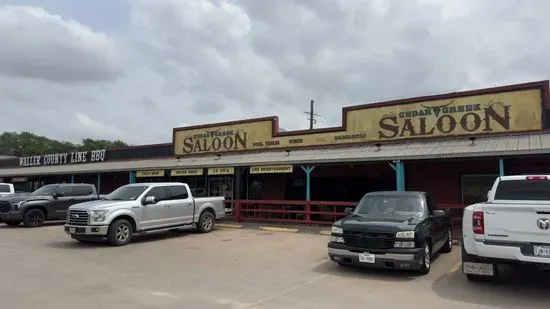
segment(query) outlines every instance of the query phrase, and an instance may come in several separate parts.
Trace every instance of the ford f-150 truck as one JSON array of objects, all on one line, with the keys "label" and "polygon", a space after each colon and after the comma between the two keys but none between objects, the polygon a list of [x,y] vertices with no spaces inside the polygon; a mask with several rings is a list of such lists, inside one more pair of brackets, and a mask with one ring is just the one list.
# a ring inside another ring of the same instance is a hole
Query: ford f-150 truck
[{"label": "ford f-150 truck", "polygon": [[135,234],[142,234],[170,230],[175,230],[192,225],[196,225],[197,230],[204,233],[209,232],[214,228],[215,220],[225,217],[224,197],[214,197],[194,198],[188,185],[184,183],[172,182],[168,183],[144,183],[130,184],[122,186],[100,200],[77,204],[70,207],[67,216],[67,222],[64,228],[66,233],[72,238],[82,242],[106,239],[111,245],[120,246],[128,244]]},{"label": "ford f-150 truck", "polygon": [[81,184],[51,184],[43,186],[29,194],[16,194],[5,196],[0,199],[0,220],[6,224],[12,226],[18,226],[22,221],[25,227],[37,227],[43,225],[46,220],[65,220],[68,207],[77,203],[99,199],[95,186],[91,184]]},{"label": "ford f-150 truck", "polygon": [[375,192],[367,193],[359,202],[354,211],[350,208],[346,209],[346,217],[336,221],[332,227],[330,240],[328,244],[328,254],[331,260],[341,265],[354,265],[381,268],[391,268],[416,270],[424,274],[429,273],[431,266],[431,259],[436,252],[451,252],[453,246],[452,237],[451,221],[448,212],[438,209],[431,196],[424,192],[390,192]]},{"label": "ford f-150 truck", "polygon": [[486,202],[474,204],[465,208],[463,216],[462,255],[462,271],[470,281],[478,281],[495,280],[498,276],[498,264],[531,264],[543,269],[550,269],[550,175],[523,175],[519,176],[503,176],[497,178],[488,194],[488,198]]}]

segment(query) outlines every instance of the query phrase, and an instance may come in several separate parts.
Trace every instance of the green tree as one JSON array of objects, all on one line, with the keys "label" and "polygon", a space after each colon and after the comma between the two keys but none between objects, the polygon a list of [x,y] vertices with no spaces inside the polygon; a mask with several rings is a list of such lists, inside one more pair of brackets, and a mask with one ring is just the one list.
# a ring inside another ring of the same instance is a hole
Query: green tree
[{"label": "green tree", "polygon": [[124,147],[128,146],[126,143],[120,140],[111,141],[107,140],[96,140],[88,138],[83,138],[81,144],[76,144],[65,141],[60,141],[52,139],[29,132],[24,131],[19,133],[15,132],[5,132],[0,135],[0,154],[21,157],[25,156],[40,155],[52,153],[61,153],[75,151],[85,151],[97,149],[107,149]]}]

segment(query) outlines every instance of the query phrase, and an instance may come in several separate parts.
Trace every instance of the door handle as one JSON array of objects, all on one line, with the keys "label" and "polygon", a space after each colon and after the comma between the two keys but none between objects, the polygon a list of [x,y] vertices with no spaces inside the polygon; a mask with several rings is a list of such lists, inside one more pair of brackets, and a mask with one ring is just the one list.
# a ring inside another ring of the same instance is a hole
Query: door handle
[{"label": "door handle", "polygon": [[168,208],[172,207],[170,206],[172,205],[166,205],[163,207]]}]

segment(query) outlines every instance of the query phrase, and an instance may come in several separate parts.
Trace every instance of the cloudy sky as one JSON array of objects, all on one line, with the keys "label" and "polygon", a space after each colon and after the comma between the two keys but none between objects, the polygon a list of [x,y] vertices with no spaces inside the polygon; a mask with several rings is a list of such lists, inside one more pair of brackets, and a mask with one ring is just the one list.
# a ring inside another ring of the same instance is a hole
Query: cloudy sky
[{"label": "cloudy sky", "polygon": [[10,131],[27,130],[54,138],[78,141],[83,137],[106,138],[121,138],[132,144],[169,142],[173,126],[207,123],[278,114],[282,128],[303,129],[309,125],[304,112],[309,109],[309,99],[316,99],[320,126],[340,125],[341,107],[384,100],[546,79],[550,78],[550,18],[550,0],[223,0],[0,0],[0,129]]}]

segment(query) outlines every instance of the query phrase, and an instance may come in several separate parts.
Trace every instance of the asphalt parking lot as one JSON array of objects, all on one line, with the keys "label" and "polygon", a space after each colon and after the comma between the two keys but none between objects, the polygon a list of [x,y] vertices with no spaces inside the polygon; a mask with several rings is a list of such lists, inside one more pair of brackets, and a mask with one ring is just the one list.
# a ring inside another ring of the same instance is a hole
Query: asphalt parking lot
[{"label": "asphalt parking lot", "polygon": [[459,271],[460,248],[456,246],[453,253],[439,256],[433,263],[432,272],[426,276],[419,276],[413,273],[366,270],[360,270],[339,266],[328,260],[326,252],[326,236],[311,234],[275,233],[249,229],[220,229],[208,234],[197,234],[192,232],[160,234],[141,237],[128,246],[115,248],[97,244],[82,244],[72,240],[63,233],[61,224],[34,229],[10,228],[0,224],[0,263],[1,269],[0,300],[1,308],[39,308],[43,309],[78,308],[158,308],[168,309],[175,308],[333,308],[461,308],[550,308],[550,275],[539,276],[525,271],[510,272],[499,284],[474,284],[467,281]]}]

